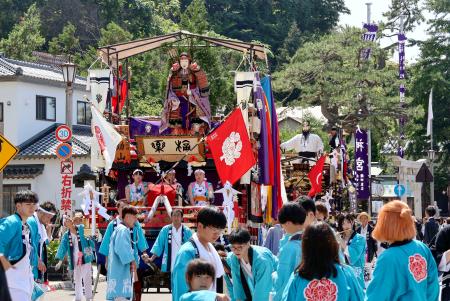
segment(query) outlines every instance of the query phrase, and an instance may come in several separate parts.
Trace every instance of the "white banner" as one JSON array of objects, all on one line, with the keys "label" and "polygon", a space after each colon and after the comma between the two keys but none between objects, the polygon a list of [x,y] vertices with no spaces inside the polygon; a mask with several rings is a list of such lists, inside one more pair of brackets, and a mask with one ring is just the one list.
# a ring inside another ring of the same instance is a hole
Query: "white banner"
[{"label": "white banner", "polygon": [[90,70],[88,75],[86,90],[91,92],[91,100],[93,105],[98,108],[101,113],[103,113],[106,107],[107,96],[109,87],[113,88],[111,73],[109,69],[94,69]]},{"label": "white banner", "polygon": [[[96,156],[99,152],[95,153],[95,146],[100,150],[100,152],[103,156],[105,162],[104,166],[106,175],[108,174],[114,160],[116,151],[118,144],[122,141],[122,137],[117,131],[113,125],[106,121],[102,114],[93,106],[91,106],[92,118],[92,131],[94,138],[93,145],[96,144],[93,148],[94,151],[91,154],[91,163],[93,160],[93,155]],[[94,158],[95,162],[99,162],[98,159]],[[95,168],[94,164],[91,168]]]}]

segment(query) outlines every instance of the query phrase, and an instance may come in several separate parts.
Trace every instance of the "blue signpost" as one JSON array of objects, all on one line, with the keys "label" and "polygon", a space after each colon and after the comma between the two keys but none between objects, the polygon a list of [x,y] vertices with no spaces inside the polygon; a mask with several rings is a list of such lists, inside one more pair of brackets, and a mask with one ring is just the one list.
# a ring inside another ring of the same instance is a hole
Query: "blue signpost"
[{"label": "blue signpost", "polygon": [[394,189],[394,193],[399,197],[401,197],[405,194],[406,190],[405,186],[400,184],[396,184],[398,185],[395,185]]}]

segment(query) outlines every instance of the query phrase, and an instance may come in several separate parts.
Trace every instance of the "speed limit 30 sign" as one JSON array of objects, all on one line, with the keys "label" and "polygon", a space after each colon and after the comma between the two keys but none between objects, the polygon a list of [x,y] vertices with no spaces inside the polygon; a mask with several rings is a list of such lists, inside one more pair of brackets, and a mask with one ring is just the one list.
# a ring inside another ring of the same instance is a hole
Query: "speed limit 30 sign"
[{"label": "speed limit 30 sign", "polygon": [[68,126],[66,125],[61,125],[57,127],[55,134],[56,135],[56,139],[61,142],[65,142],[69,141],[72,137],[72,132]]}]

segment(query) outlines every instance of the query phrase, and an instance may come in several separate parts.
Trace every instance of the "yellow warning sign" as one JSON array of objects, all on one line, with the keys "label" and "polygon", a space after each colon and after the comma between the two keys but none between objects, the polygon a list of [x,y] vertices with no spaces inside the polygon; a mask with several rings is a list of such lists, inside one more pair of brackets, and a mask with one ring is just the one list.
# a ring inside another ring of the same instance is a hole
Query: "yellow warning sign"
[{"label": "yellow warning sign", "polygon": [[13,159],[16,154],[17,154],[19,150],[4,137],[5,136],[0,135],[0,173],[12,158]]}]

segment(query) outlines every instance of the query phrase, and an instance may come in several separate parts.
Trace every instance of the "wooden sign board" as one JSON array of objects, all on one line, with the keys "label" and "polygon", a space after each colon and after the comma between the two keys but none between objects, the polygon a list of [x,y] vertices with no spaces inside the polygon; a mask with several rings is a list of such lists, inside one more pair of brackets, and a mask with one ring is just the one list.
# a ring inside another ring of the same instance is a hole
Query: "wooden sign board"
[{"label": "wooden sign board", "polygon": [[115,159],[114,162],[116,163],[129,164],[131,161],[130,146],[129,142],[125,139],[123,139],[119,144],[117,147],[115,155]]},{"label": "wooden sign board", "polygon": [[201,137],[183,136],[136,136],[136,139],[139,155],[152,159],[156,162],[162,160],[170,162],[175,162],[181,160],[186,153],[190,154],[184,158],[186,161],[194,155],[199,162],[204,161],[204,144],[200,143],[197,147],[193,148],[199,141]]}]

